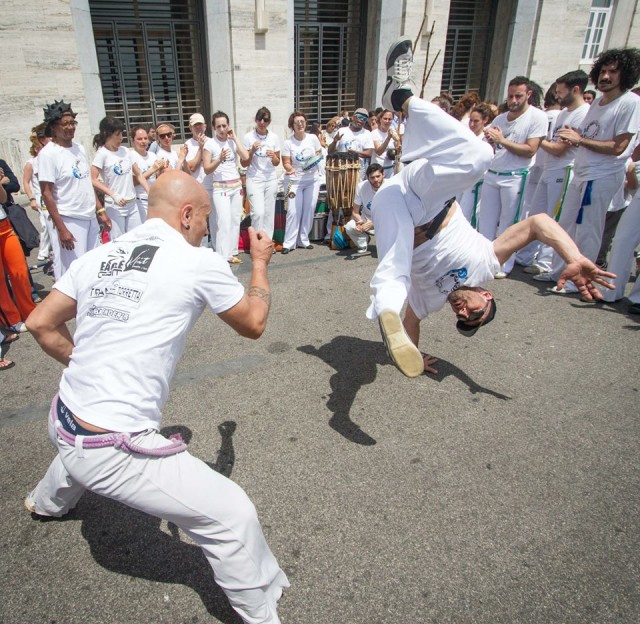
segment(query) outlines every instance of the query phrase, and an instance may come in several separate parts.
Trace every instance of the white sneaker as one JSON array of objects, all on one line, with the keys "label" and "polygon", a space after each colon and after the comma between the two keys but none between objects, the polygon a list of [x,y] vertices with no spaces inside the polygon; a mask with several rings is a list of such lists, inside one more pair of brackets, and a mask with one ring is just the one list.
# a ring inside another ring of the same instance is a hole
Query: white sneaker
[{"label": "white sneaker", "polygon": [[367,253],[367,248],[360,248],[357,250],[357,254],[363,254]]},{"label": "white sneaker", "polygon": [[537,281],[546,282],[550,282],[557,281],[552,278],[550,272],[545,272],[535,275],[533,275],[533,280]]},{"label": "white sneaker", "polygon": [[408,377],[416,377],[420,375],[424,372],[424,363],[422,355],[419,350],[411,340],[407,334],[398,313],[390,310],[385,310],[380,314],[378,319],[382,337],[388,353],[395,365],[402,373]]},{"label": "white sneaker", "polygon": [[494,279],[504,279],[506,278],[508,274],[507,273],[503,271],[500,271],[495,274]]},{"label": "white sneaker", "polygon": [[385,109],[394,110],[391,100],[392,93],[398,89],[407,89],[413,92],[417,90],[411,79],[411,72],[413,64],[413,54],[412,50],[413,44],[410,38],[400,38],[391,44],[386,58],[387,80],[382,96],[382,104]]},{"label": "white sneaker", "polygon": [[28,330],[24,322],[19,322],[9,327],[10,330],[15,333],[24,333],[28,332]]},{"label": "white sneaker", "polygon": [[547,271],[538,265],[534,263],[534,264],[527,266],[523,268],[523,272],[527,274],[534,275],[538,275],[547,272]]},{"label": "white sneaker", "polygon": [[556,294],[569,294],[569,291],[565,288],[558,288],[558,286],[556,285],[550,289],[550,292],[552,292]]}]

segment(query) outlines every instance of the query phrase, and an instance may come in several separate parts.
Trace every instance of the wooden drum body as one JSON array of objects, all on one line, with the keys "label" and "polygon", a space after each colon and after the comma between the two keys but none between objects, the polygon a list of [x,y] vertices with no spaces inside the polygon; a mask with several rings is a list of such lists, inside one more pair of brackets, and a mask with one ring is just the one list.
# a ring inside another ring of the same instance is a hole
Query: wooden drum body
[{"label": "wooden drum body", "polygon": [[356,152],[337,152],[326,157],[326,185],[327,203],[333,215],[334,223],[342,224],[350,220],[357,185],[360,180],[360,160]]}]

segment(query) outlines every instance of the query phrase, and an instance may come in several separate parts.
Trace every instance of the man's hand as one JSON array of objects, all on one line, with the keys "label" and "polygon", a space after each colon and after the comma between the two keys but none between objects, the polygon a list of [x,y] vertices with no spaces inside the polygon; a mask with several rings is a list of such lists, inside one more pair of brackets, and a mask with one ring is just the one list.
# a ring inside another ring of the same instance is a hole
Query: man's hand
[{"label": "man's hand", "polygon": [[75,246],[74,244],[76,240],[67,228],[63,225],[61,229],[58,229],[58,236],[59,242],[62,248],[69,250],[73,250]]},{"label": "man's hand", "polygon": [[561,289],[568,280],[571,280],[579,290],[580,294],[588,300],[599,299],[603,297],[596,287],[596,284],[609,289],[614,289],[614,285],[603,278],[615,279],[616,275],[602,270],[584,256],[579,256],[578,258],[567,264],[557,283],[557,288]]},{"label": "man's hand", "polygon": [[502,140],[504,140],[504,136],[502,131],[500,127],[492,127],[485,129],[485,135],[489,141],[493,144],[500,145]]},{"label": "man's hand", "polygon": [[428,354],[422,353],[424,365],[425,372],[433,374],[437,374],[438,370],[432,367],[438,360]]},{"label": "man's hand", "polygon": [[253,262],[261,261],[267,264],[269,263],[273,254],[274,246],[273,240],[268,237],[264,231],[257,232],[253,227],[249,227],[248,231],[250,239],[250,254]]},{"label": "man's hand", "polygon": [[574,129],[565,126],[558,131],[558,136],[561,141],[568,143],[574,146],[578,145],[582,137],[579,132]]},{"label": "man's hand", "polygon": [[197,139],[196,139],[199,145],[200,149],[204,148],[204,146],[207,140],[207,135],[203,133],[199,135],[198,134]]}]

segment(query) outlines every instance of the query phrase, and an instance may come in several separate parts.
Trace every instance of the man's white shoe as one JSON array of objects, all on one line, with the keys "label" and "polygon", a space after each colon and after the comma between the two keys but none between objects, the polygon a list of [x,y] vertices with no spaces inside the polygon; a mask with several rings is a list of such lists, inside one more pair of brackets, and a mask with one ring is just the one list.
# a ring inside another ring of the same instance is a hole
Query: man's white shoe
[{"label": "man's white shoe", "polygon": [[531,265],[524,267],[523,272],[527,274],[534,275],[538,275],[546,272],[547,271],[535,263]]},{"label": "man's white shoe", "polygon": [[400,38],[391,44],[386,59],[387,78],[385,88],[382,95],[382,104],[385,109],[394,110],[391,100],[391,96],[394,91],[398,89],[407,89],[415,92],[416,88],[411,79],[411,72],[413,64],[413,54],[412,50],[413,44],[410,38]]},{"label": "man's white shoe", "polygon": [[494,277],[496,279],[504,279],[506,278],[508,274],[507,273],[503,271],[500,271],[496,273]]},{"label": "man's white shoe", "polygon": [[386,310],[381,312],[378,319],[382,336],[389,355],[396,366],[402,373],[408,377],[416,377],[420,375],[424,372],[424,364],[423,357],[419,350],[409,337],[406,332],[398,313],[390,310]]},{"label": "man's white shoe", "polygon": [[9,327],[10,330],[15,333],[24,333],[28,332],[27,325],[23,322],[21,321]]},{"label": "man's white shoe", "polygon": [[545,272],[535,275],[533,275],[533,280],[537,281],[546,282],[551,282],[556,281],[556,280],[552,278],[551,274],[549,272]]}]

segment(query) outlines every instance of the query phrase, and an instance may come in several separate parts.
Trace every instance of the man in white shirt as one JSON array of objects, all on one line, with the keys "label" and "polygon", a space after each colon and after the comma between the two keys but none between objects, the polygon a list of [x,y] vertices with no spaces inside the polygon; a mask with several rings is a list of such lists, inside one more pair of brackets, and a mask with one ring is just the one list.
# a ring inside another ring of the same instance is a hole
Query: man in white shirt
[{"label": "man in white shirt", "polygon": [[[199,246],[207,227],[207,218],[211,209],[208,193],[184,172],[165,172],[150,189],[147,222],[77,260],[56,284],[47,299],[27,318],[27,327],[45,351],[66,366],[50,412],[49,435],[58,452],[45,476],[24,501],[27,509],[38,516],[61,517],[73,509],[86,489],[176,524],[201,546],[218,583],[244,621],[279,624],[276,605],[288,581],[265,542],[254,507],[241,488],[191,455],[181,439],[167,439],[159,433],[162,409],[168,395],[170,382],[185,345],[187,333],[207,306],[240,335],[256,339],[265,331],[271,300],[266,270],[274,243],[250,228],[252,267],[250,286],[246,292],[222,258]],[[66,323],[76,318],[76,331],[72,338]]]},{"label": "man in white shirt", "polygon": [[[561,215],[569,184],[572,178],[574,161],[577,149],[565,141],[560,140],[558,132],[561,128],[579,128],[589,109],[589,105],[582,98],[588,82],[588,75],[581,69],[564,74],[556,80],[556,95],[560,104],[563,108],[556,120],[549,140],[543,139],[540,145],[545,154],[541,177],[532,200],[529,215],[545,213],[558,220]],[[525,267],[524,272],[535,275],[549,273],[553,249],[536,241],[525,250],[529,259],[535,261],[529,266]]]},{"label": "man in white shirt", "polygon": [[362,254],[366,253],[370,236],[374,233],[372,217],[371,216],[371,205],[375,195],[385,182],[384,168],[379,163],[373,163],[367,168],[366,173],[367,179],[361,182],[356,189],[352,211],[352,218],[345,224],[345,231],[349,237],[356,244],[358,249],[357,253]]},{"label": "man in white shirt", "polygon": [[351,117],[350,126],[339,130],[334,137],[333,141],[328,145],[328,154],[330,155],[336,152],[345,152],[349,151],[358,153],[360,161],[361,179],[365,179],[365,173],[373,152],[374,147],[373,138],[370,131],[364,127],[369,117],[367,109],[363,108],[358,108]]},{"label": "man in white shirt", "polygon": [[[575,244],[556,222],[541,213],[511,226],[492,242],[472,228],[453,199],[456,193],[474,185],[482,175],[491,160],[491,149],[467,128],[433,104],[413,96],[410,75],[412,63],[412,40],[402,39],[392,45],[387,56],[387,84],[382,98],[383,106],[405,113],[407,122],[403,143],[403,157],[411,162],[376,194],[372,208],[378,249],[379,263],[371,282],[372,297],[366,317],[378,320],[384,342],[394,363],[405,376],[416,377],[425,372],[435,373],[435,358],[419,351],[420,321],[449,303],[457,319],[456,328],[463,335],[470,336],[494,318],[496,306],[492,293],[480,285],[494,278],[502,264],[516,251],[536,239],[553,245],[568,263],[561,280],[574,279],[586,298],[602,298],[595,284],[612,287],[604,278],[610,276],[580,254]],[[403,322],[399,316],[407,299],[408,303]]]},{"label": "man in white shirt", "polygon": [[[486,138],[495,148],[495,154],[484,176],[481,194],[481,207],[478,220],[478,231],[492,241],[520,219],[520,212],[528,172],[542,139],[546,137],[548,122],[544,112],[530,105],[528,100],[532,93],[528,77],[518,76],[509,81],[507,96],[509,111],[498,116],[485,131]],[[507,258],[495,278],[504,278],[510,273],[514,265],[515,258]]]},{"label": "man in white shirt", "polygon": [[[602,95],[590,107],[579,129],[565,127],[557,131],[560,140],[578,148],[574,165],[574,176],[569,186],[564,206],[559,223],[575,240],[583,255],[595,262],[601,243],[606,214],[612,200],[624,183],[626,161],[634,147],[634,139],[640,127],[640,98],[629,90],[640,80],[640,49],[614,49],[601,53],[592,67],[590,78]],[[550,273],[533,277],[541,281],[554,281],[560,276],[564,263],[562,258],[554,253]],[[567,284],[562,288],[557,286],[551,289],[555,293],[578,292],[574,284]]]}]

